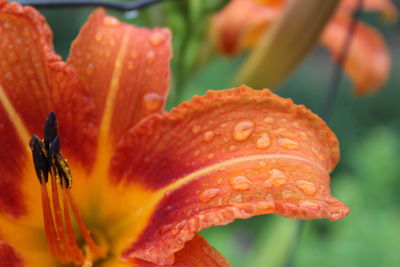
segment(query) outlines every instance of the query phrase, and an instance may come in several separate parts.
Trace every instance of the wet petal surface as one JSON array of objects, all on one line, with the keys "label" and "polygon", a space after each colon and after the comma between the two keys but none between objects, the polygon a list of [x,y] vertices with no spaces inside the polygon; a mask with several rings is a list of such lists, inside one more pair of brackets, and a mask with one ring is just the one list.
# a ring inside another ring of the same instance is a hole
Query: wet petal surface
[{"label": "wet petal surface", "polygon": [[142,122],[128,134],[114,157],[111,174],[117,184],[140,184],[147,192],[152,192],[144,209],[153,211],[148,214],[147,225],[134,243],[124,254],[125,258],[139,258],[159,264],[173,264],[173,254],[182,248],[187,240],[193,239],[194,233],[210,226],[226,224],[237,218],[247,218],[258,214],[275,213],[288,217],[306,219],[320,218],[339,219],[348,214],[348,208],[330,195],[329,184],[329,173],[338,162],[338,148],[337,139],[321,119],[303,107],[295,105],[289,100],[280,98],[267,90],[255,91],[243,86],[237,89],[209,92],[205,97],[195,97],[192,101],[184,103],[163,116],[154,116]]}]

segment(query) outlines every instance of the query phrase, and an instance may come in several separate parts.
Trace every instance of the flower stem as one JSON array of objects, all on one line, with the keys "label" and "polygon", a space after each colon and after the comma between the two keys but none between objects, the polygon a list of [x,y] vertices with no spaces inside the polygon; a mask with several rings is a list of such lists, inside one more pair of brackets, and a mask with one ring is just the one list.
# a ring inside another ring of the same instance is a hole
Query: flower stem
[{"label": "flower stem", "polygon": [[348,34],[344,44],[342,50],[334,67],[332,77],[328,87],[327,93],[325,97],[324,104],[322,109],[321,116],[325,121],[329,120],[332,114],[335,103],[337,99],[338,94],[342,77],[342,71],[343,67],[348,55],[348,53],[353,35],[356,29],[357,23],[362,11],[363,4],[363,0],[358,0],[357,7],[353,14],[353,18],[349,27]]},{"label": "flower stem", "polygon": [[[354,12],[352,21],[349,27],[348,34],[337,61],[334,68],[331,80],[328,87],[324,102],[324,105],[322,109],[321,116],[326,122],[330,121],[337,98],[339,90],[340,83],[342,76],[342,69],[347,58],[352,38],[356,29],[357,23],[362,12],[363,0],[358,0],[357,7]],[[301,237],[306,221],[297,221],[297,229],[295,233],[294,244],[291,251],[289,252],[287,260],[283,267],[293,267],[295,263],[295,259],[297,251],[301,241]]]}]

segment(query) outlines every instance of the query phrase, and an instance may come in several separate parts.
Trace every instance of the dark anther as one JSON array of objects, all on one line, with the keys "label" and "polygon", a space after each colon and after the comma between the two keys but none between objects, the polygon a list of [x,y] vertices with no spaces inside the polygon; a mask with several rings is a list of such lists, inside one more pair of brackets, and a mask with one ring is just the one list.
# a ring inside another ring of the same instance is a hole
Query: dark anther
[{"label": "dark anther", "polygon": [[40,139],[37,136],[33,135],[29,143],[32,152],[34,167],[38,178],[40,183],[44,183],[43,182],[47,183],[48,181],[48,177],[49,169],[48,160],[45,153],[44,146]]},{"label": "dark anther", "polygon": [[44,126],[44,139],[43,141],[46,151],[49,151],[49,147],[51,142],[57,137],[58,133],[58,125],[56,116],[54,112],[51,112],[48,116],[47,120]]},{"label": "dark anther", "polygon": [[60,152],[60,140],[58,136],[57,135],[51,143],[50,142],[49,159],[51,163],[51,166],[57,175],[60,179],[60,183],[63,188],[70,188],[72,184],[72,179],[70,169],[68,164]]}]

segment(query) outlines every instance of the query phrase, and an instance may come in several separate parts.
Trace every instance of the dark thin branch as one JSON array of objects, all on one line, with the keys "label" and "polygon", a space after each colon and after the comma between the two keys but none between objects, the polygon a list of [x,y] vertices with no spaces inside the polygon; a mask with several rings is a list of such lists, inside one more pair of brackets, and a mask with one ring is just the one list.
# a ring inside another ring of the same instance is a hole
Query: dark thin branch
[{"label": "dark thin branch", "polygon": [[335,65],[331,81],[329,85],[323,107],[322,108],[321,116],[326,122],[330,119],[338,94],[339,90],[339,86],[342,78],[342,70],[345,62],[347,58],[351,42],[353,36],[360,16],[362,12],[363,4],[363,0],[358,0],[357,6],[353,14],[353,18],[349,27],[348,34],[339,56]]},{"label": "dark thin branch", "polygon": [[72,7],[99,7],[99,6],[116,10],[125,12],[127,11],[138,10],[159,2],[166,1],[164,0],[140,0],[132,2],[115,2],[99,0],[59,0],[55,1],[49,0],[18,0],[17,2],[23,5],[28,5],[33,6],[38,8],[41,7],[51,8]]},{"label": "dark thin branch", "polygon": [[[353,18],[349,27],[348,34],[337,61],[335,65],[331,81],[330,81],[323,107],[322,108],[321,117],[327,122],[329,121],[338,95],[340,82],[342,77],[342,70],[347,57],[351,42],[353,36],[360,16],[362,12],[363,4],[363,0],[358,0],[357,6],[353,14]],[[283,267],[293,267],[295,263],[296,250],[299,246],[301,235],[304,229],[306,221],[299,221],[297,226],[295,239],[293,247],[288,256],[288,258]]]}]

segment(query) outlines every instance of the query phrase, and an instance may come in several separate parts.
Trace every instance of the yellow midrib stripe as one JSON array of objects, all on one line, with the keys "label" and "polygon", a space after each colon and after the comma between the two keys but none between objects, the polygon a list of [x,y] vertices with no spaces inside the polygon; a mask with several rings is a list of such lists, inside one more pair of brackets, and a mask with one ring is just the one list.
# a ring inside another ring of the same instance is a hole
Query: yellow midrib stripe
[{"label": "yellow midrib stripe", "polygon": [[[248,162],[269,160],[274,159],[278,159],[295,160],[314,167],[329,175],[328,171],[321,165],[306,158],[299,156],[288,154],[268,154],[260,154],[240,157],[223,161],[206,167],[199,170],[195,171],[188,175],[181,177],[173,183],[157,191],[146,200],[146,206],[140,214],[135,215],[142,219],[139,221],[135,220],[136,230],[125,236],[129,238],[130,242],[137,239],[139,235],[148,225],[149,220],[156,210],[160,202],[164,197],[166,193],[173,191],[194,180],[208,174],[221,170],[221,168],[231,167],[237,164]],[[127,221],[128,225],[133,222]]]},{"label": "yellow midrib stripe", "polygon": [[128,44],[129,38],[129,33],[130,29],[126,27],[124,32],[119,50],[114,64],[114,68],[110,82],[108,93],[105,104],[104,111],[101,122],[100,127],[100,135],[99,137],[101,142],[106,141],[104,142],[110,141],[106,138],[109,134],[110,126],[114,108],[115,104],[115,100],[118,92],[120,80],[122,72],[122,63],[127,53]]},{"label": "yellow midrib stripe", "polygon": [[300,161],[319,169],[325,172],[329,175],[328,171],[320,165],[306,158],[294,155],[286,154],[258,154],[256,155],[246,156],[232,159],[223,161],[201,169],[193,172],[177,180],[173,183],[157,191],[157,195],[161,194],[161,198],[165,193],[173,191],[182,186],[202,176],[206,175],[224,168],[233,166],[233,165],[247,162],[264,160],[279,159],[284,159]]},{"label": "yellow midrib stripe", "polygon": [[18,136],[23,144],[26,144],[26,149],[29,150],[28,147],[28,143],[31,137],[20,116],[16,111],[6,94],[3,87],[0,84],[0,101],[2,104],[10,120],[13,124],[16,129]]}]

